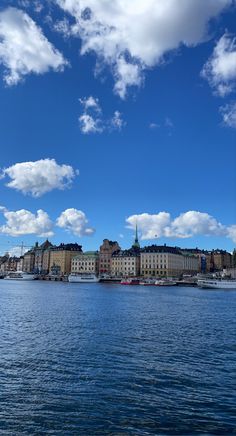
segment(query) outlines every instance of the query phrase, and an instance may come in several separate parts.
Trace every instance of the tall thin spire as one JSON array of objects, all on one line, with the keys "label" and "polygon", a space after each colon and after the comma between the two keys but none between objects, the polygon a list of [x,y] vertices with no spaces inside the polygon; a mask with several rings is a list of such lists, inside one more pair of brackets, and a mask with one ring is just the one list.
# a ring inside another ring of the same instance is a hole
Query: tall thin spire
[{"label": "tall thin spire", "polygon": [[140,246],[138,238],[138,230],[137,221],[136,223],[136,227],[135,236],[135,240],[133,246],[134,247],[140,248]]}]

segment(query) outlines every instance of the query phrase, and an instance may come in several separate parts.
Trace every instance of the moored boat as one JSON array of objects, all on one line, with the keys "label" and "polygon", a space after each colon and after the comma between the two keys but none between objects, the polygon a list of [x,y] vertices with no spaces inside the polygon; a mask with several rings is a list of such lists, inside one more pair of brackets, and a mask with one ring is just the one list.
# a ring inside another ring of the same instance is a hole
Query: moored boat
[{"label": "moored boat", "polygon": [[6,280],[14,280],[29,281],[37,279],[35,278],[37,277],[33,274],[27,273],[28,272],[16,271],[11,271],[13,272],[9,272],[4,278]]},{"label": "moored boat", "polygon": [[100,281],[100,278],[98,277],[94,274],[93,273],[89,274],[76,274],[70,273],[68,277],[68,281],[71,283],[96,283]]},{"label": "moored boat", "polygon": [[135,278],[128,278],[121,280],[120,284],[123,285],[139,285],[140,281],[139,279]]},{"label": "moored boat", "polygon": [[236,291],[236,280],[228,280],[220,279],[216,278],[218,279],[199,279],[197,283],[199,288],[214,289],[235,289]]},{"label": "moored boat", "polygon": [[155,283],[156,279],[144,279],[139,282],[139,284],[143,286],[155,286]]},{"label": "moored boat", "polygon": [[155,281],[155,286],[175,286],[178,284],[173,280],[168,279],[162,278],[164,279],[159,279]]}]

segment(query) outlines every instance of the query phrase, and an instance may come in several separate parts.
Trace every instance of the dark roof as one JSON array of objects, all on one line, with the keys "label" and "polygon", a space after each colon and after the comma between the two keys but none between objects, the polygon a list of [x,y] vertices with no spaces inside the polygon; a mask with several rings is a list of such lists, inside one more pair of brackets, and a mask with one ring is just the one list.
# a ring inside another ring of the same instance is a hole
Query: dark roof
[{"label": "dark roof", "polygon": [[182,254],[180,248],[178,247],[172,247],[164,245],[165,246],[150,245],[152,246],[147,246],[141,249],[140,252],[143,253],[165,253],[180,254],[180,255]]},{"label": "dark roof", "polygon": [[112,255],[112,257],[135,257],[139,256],[140,251],[136,249],[130,248],[132,249],[124,250],[119,250],[115,251]]},{"label": "dark roof", "polygon": [[78,251],[82,252],[82,246],[76,243],[72,243],[66,244],[62,243],[58,246],[52,246],[51,249],[53,251]]}]

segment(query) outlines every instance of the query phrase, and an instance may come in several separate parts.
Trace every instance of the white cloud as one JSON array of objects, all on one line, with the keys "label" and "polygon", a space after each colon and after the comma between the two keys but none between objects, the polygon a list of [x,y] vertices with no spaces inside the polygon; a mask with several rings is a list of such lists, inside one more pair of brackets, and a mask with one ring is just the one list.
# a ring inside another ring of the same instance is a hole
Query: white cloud
[{"label": "white cloud", "polygon": [[165,119],[161,122],[160,123],[160,124],[155,123],[157,122],[152,122],[149,124],[149,128],[151,129],[155,129],[163,127],[164,128],[170,131],[170,130],[174,128],[174,125],[172,121],[169,117],[165,117]]},{"label": "white cloud", "polygon": [[87,226],[88,222],[88,220],[83,212],[74,208],[69,208],[62,212],[61,214],[57,219],[57,226],[66,230],[78,236],[90,236],[96,231],[92,228]]},{"label": "white cloud", "polygon": [[69,35],[79,36],[82,41],[81,55],[92,51],[96,53],[100,64],[104,63],[111,67],[115,80],[114,90],[121,98],[125,98],[128,87],[142,85],[144,70],[163,63],[165,54],[177,49],[183,44],[188,47],[194,46],[204,41],[207,35],[208,22],[222,12],[224,8],[230,6],[233,0],[167,0],[163,1],[151,0],[112,0],[99,1],[95,0],[54,0],[62,9],[74,17],[75,21],[68,32]]},{"label": "white cloud", "polygon": [[149,128],[152,129],[156,129],[161,127],[160,124],[158,124],[153,122],[149,124]]},{"label": "white cloud", "polygon": [[110,122],[111,128],[112,128],[116,130],[120,130],[124,127],[126,123],[124,122],[122,118],[122,114],[119,111],[115,111],[113,116]]},{"label": "white cloud", "polygon": [[126,219],[129,228],[135,229],[136,222],[141,233],[141,240],[160,238],[162,237],[171,238],[189,238],[196,235],[215,236],[222,236],[229,237],[235,241],[236,239],[236,225],[230,226],[227,227],[219,222],[213,217],[206,213],[195,211],[189,211],[179,215],[177,218],[172,219],[170,214],[166,212],[160,212],[157,214],[151,214],[145,213],[131,216]]},{"label": "white cloud", "polygon": [[62,190],[69,187],[75,176],[78,172],[68,165],[58,165],[54,159],[42,159],[37,161],[17,163],[10,167],[3,169],[1,177],[9,176],[11,180],[6,186],[20,191],[24,194],[29,194],[35,197],[39,197],[45,193],[55,189],[60,189]]},{"label": "white cloud", "polygon": [[5,234],[12,236],[17,236],[21,235],[34,234],[41,237],[47,237],[53,235],[52,229],[53,225],[47,213],[40,209],[34,214],[27,210],[23,209],[15,211],[8,211],[5,207],[0,207],[0,210],[4,216],[6,220],[6,224],[0,226],[0,233]]},{"label": "white cloud", "polygon": [[93,96],[89,96],[88,98],[80,98],[79,100],[81,104],[84,108],[85,111],[92,109],[99,113],[101,113],[101,109],[100,105],[99,100],[98,98],[94,98]]},{"label": "white cloud", "polygon": [[85,134],[96,133],[101,133],[107,130],[109,131],[114,130],[120,130],[127,124],[123,121],[121,112],[116,110],[113,115],[111,119],[106,119],[104,118],[102,109],[99,102],[99,99],[92,96],[83,98],[79,99],[80,102],[83,108],[83,114],[78,118],[81,132]]},{"label": "white cloud", "polygon": [[207,79],[210,85],[214,90],[217,94],[223,97],[233,91],[235,87],[236,83],[236,38],[229,35],[230,34],[225,33],[218,42],[215,47],[212,55],[205,65],[201,73],[203,77]]},{"label": "white cloud", "polygon": [[232,239],[233,242],[236,243],[236,225],[231,225],[233,226],[229,226],[227,230],[228,234],[228,236],[231,240]]},{"label": "white cloud", "polygon": [[135,229],[136,223],[137,223],[139,231],[141,232],[141,240],[159,238],[163,236],[167,236],[166,231],[170,228],[171,219],[170,214],[166,212],[160,212],[157,214],[152,214],[144,213],[137,215],[132,215],[126,219],[129,228]]},{"label": "white cloud", "polygon": [[222,115],[224,125],[232,128],[236,128],[236,102],[231,102],[233,103],[227,104],[224,106],[220,107],[220,111]]},{"label": "white cloud", "polygon": [[171,224],[171,230],[175,237],[181,237],[186,238],[191,237],[195,235],[204,235],[208,236],[213,235],[219,235],[217,236],[225,235],[225,230],[224,226],[211,216],[209,214],[196,211],[189,211],[184,213],[183,213],[173,220]]},{"label": "white cloud", "polygon": [[42,31],[30,17],[28,14],[16,8],[10,7],[0,12],[0,62],[5,67],[4,78],[7,85],[14,85],[21,81],[26,75],[31,73],[40,74],[46,73],[51,69],[57,71],[61,71],[67,63],[60,52],[51,44],[43,34]]},{"label": "white cloud", "polygon": [[103,126],[102,126],[100,118],[95,118],[94,116],[84,113],[79,117],[79,122],[80,128],[82,133],[86,134],[93,133],[102,133],[103,131]]}]

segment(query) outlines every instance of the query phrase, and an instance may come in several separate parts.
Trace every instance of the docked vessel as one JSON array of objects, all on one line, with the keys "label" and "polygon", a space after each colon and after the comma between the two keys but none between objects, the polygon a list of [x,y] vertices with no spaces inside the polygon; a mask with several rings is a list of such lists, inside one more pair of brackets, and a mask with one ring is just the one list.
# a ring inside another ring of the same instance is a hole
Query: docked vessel
[{"label": "docked vessel", "polygon": [[236,291],[236,280],[232,280],[216,279],[199,279],[197,283],[199,288],[218,289],[235,289]]},{"label": "docked vessel", "polygon": [[16,271],[11,271],[13,272],[9,272],[4,278],[6,280],[14,280],[29,281],[37,279],[35,278],[37,277],[33,274],[27,273],[28,272]]},{"label": "docked vessel", "polygon": [[175,286],[178,284],[174,281],[169,279],[166,279],[162,278],[164,279],[159,279],[155,281],[155,286]]},{"label": "docked vessel", "polygon": [[120,284],[123,285],[139,285],[140,281],[139,279],[133,278],[128,278],[121,280]]},{"label": "docked vessel", "polygon": [[139,284],[143,286],[153,286],[155,285],[155,281],[157,280],[153,279],[144,279],[142,280],[141,280]]},{"label": "docked vessel", "polygon": [[100,278],[98,277],[94,274],[75,274],[71,273],[68,277],[68,281],[71,283],[96,283],[100,281]]}]

